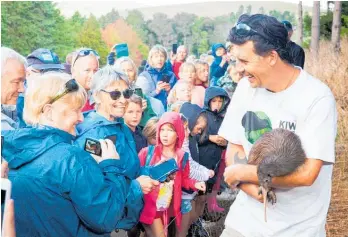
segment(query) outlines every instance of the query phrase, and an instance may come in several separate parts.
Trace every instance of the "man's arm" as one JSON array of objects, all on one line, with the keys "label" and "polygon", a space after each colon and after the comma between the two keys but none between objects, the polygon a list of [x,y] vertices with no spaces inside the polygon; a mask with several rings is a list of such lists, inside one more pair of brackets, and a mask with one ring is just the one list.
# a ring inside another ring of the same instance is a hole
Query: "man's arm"
[{"label": "man's arm", "polygon": [[[279,188],[284,188],[306,186],[311,186],[315,181],[318,176],[320,171],[323,164],[322,160],[307,158],[302,166],[298,170],[291,174],[286,176],[272,178],[272,187]],[[240,182],[244,182],[258,184],[257,167],[253,165],[248,165],[238,164],[225,171],[225,181],[230,185],[235,185]]]},{"label": "man's arm", "polygon": [[[231,143],[228,143],[226,154],[226,166],[230,166],[236,164],[247,164],[247,160],[243,147],[240,145],[235,144]],[[258,195],[259,186],[255,184],[249,183],[239,183],[238,188],[250,196],[257,200],[261,202],[263,202],[263,200],[262,195]]]}]

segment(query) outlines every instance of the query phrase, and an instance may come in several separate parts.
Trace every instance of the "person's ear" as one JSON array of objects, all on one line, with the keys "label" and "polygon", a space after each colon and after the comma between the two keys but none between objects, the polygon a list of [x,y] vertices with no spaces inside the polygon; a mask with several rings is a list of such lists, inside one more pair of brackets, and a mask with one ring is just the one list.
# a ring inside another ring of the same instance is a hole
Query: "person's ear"
[{"label": "person's ear", "polygon": [[274,50],[272,50],[267,57],[268,64],[272,67],[275,66],[275,65],[279,59],[279,57],[278,53]]},{"label": "person's ear", "polygon": [[44,106],[42,112],[47,120],[52,121],[53,121],[52,116],[52,106],[51,104],[47,104],[45,105]]}]

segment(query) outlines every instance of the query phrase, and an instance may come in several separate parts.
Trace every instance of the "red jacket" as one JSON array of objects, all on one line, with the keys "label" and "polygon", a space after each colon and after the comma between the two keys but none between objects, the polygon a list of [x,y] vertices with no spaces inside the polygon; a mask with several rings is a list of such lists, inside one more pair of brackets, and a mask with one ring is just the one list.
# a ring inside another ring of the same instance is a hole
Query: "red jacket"
[{"label": "red jacket", "polygon": [[[159,136],[159,132],[161,128],[164,124],[169,123],[173,125],[175,129],[178,136],[176,147],[177,160],[179,168],[179,171],[175,174],[173,193],[173,197],[171,205],[169,208],[169,216],[174,216],[177,225],[180,229],[182,216],[181,212],[181,208],[182,188],[189,189],[196,191],[195,184],[197,181],[189,178],[189,173],[190,169],[188,160],[185,164],[185,167],[182,167],[182,162],[185,152],[181,148],[184,140],[185,134],[184,127],[179,114],[174,112],[165,112],[162,116],[158,123],[157,130],[157,144],[155,147],[154,154],[151,160],[150,165],[154,165],[160,161],[162,152],[162,145]],[[157,212],[156,203],[159,191],[159,185],[148,194],[144,194],[144,207],[140,217],[140,222],[147,224],[152,224]],[[145,166],[147,153],[148,153],[148,147],[142,149],[139,153],[140,163],[141,166]],[[163,221],[166,227],[168,221],[167,217],[163,217]]]},{"label": "red jacket", "polygon": [[82,112],[85,112],[90,110],[94,110],[94,104],[90,104],[90,102],[88,98],[86,102],[86,103],[82,109]]}]

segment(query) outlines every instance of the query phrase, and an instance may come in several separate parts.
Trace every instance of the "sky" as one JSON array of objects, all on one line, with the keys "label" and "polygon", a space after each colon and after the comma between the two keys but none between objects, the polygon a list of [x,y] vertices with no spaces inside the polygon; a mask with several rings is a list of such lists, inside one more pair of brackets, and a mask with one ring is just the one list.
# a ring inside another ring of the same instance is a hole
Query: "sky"
[{"label": "sky", "polygon": [[[228,1],[230,2],[232,0],[124,0],[102,1],[82,1],[55,1],[57,4],[57,6],[66,17],[70,17],[75,11],[79,11],[83,15],[87,16],[91,13],[98,17],[108,12],[117,5],[117,9],[130,9],[148,7],[169,5],[190,3],[205,2]],[[311,6],[313,5],[313,1],[302,1],[304,5]],[[288,2],[297,3],[300,1],[290,0],[282,0],[282,2]],[[321,1],[321,6],[326,6],[325,1]],[[244,1],[236,1],[241,3]]]}]

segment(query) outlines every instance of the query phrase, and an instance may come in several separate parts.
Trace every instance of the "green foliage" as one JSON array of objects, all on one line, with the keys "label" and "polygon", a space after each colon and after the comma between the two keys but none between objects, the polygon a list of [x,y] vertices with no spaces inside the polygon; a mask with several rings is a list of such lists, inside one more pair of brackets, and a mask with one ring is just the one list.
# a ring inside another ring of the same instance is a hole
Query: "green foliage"
[{"label": "green foliage", "polygon": [[105,15],[102,15],[99,19],[99,23],[102,28],[105,28],[108,24],[113,23],[118,19],[120,18],[120,16],[118,12],[119,11],[116,11],[113,7],[112,10]]},{"label": "green foliage", "polygon": [[108,54],[109,51],[107,47],[105,42],[103,41],[101,33],[99,24],[95,16],[91,14],[87,21],[83,24],[82,29],[79,33],[78,36],[78,42],[77,40],[78,46],[91,48],[97,51],[100,56],[100,61],[101,65],[106,64],[106,58]]}]

